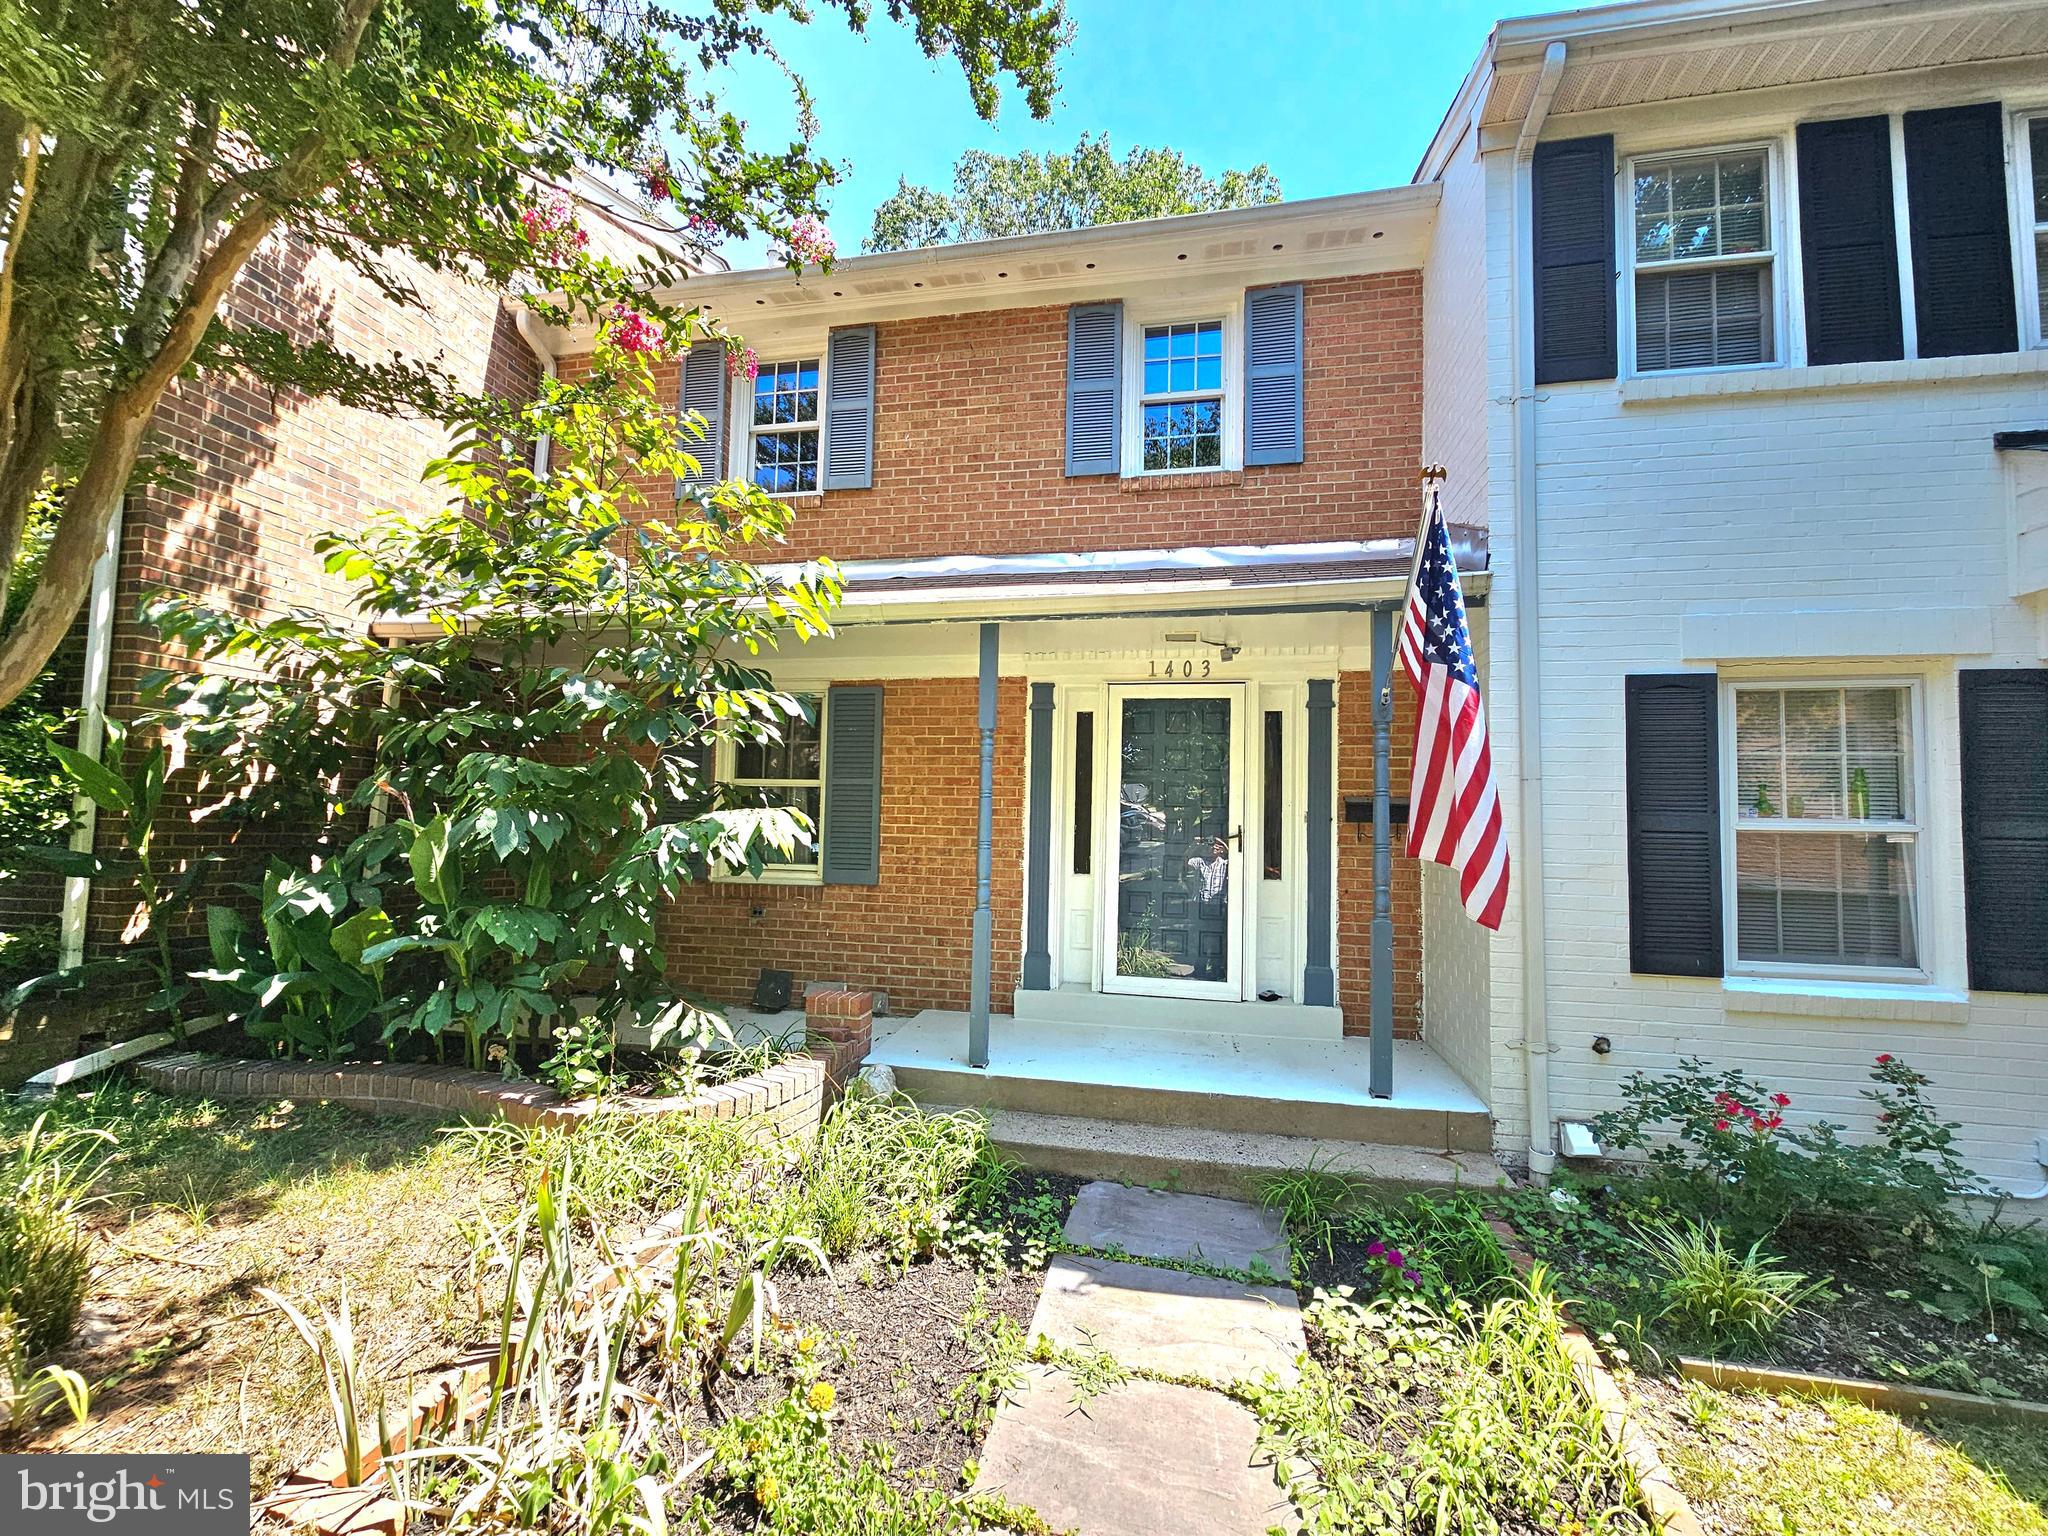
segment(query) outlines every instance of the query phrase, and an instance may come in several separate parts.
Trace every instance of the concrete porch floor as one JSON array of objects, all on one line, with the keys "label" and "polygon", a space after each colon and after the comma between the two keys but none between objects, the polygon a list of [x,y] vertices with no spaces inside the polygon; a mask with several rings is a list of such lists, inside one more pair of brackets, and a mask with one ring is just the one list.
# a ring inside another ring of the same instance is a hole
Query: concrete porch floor
[{"label": "concrete porch floor", "polygon": [[889,1066],[906,1092],[925,1102],[1228,1132],[1277,1133],[1448,1150],[1487,1150],[1491,1144],[1491,1120],[1480,1097],[1421,1042],[1396,1040],[1392,1099],[1375,1101],[1367,1091],[1368,1042],[1245,1036],[991,1017],[989,1067],[977,1070],[967,1064],[967,1017],[964,1012],[929,1010],[902,1020],[877,1020],[869,1061]]}]

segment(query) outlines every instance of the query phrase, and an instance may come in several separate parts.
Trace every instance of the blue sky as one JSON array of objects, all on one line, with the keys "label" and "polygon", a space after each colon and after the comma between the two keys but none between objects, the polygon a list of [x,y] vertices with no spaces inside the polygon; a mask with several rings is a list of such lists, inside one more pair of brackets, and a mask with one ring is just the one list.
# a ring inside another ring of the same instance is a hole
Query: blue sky
[{"label": "blue sky", "polygon": [[[854,254],[869,230],[873,208],[894,191],[898,176],[946,189],[955,157],[970,147],[1001,154],[1069,149],[1083,132],[1108,131],[1119,155],[1133,143],[1176,147],[1209,172],[1267,162],[1291,199],[1399,184],[1407,181],[1458,84],[1498,16],[1564,9],[1567,5],[1510,0],[1510,11],[1468,0],[1068,0],[1076,37],[1062,60],[1060,96],[1049,119],[1035,122],[1016,93],[1007,91],[997,122],[984,125],[974,113],[956,65],[923,58],[906,28],[888,24],[880,5],[864,41],[824,7],[811,27],[785,30],[777,40],[813,92],[820,124],[817,152],[842,166],[846,177],[831,193],[829,222],[843,253]],[[787,89],[773,70],[748,69],[740,102],[764,145],[793,129]],[[754,247],[726,252],[737,266],[760,264]]]}]

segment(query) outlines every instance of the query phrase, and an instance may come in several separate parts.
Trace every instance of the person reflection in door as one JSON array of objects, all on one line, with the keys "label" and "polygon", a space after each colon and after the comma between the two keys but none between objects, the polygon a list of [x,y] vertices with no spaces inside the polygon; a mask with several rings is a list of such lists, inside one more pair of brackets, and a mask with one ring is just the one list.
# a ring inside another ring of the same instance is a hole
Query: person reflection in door
[{"label": "person reflection in door", "polygon": [[1229,849],[1226,841],[1219,837],[1210,840],[1206,850],[1197,845],[1195,854],[1187,860],[1187,866],[1196,885],[1198,900],[1205,905],[1221,900],[1226,892],[1229,868]]}]

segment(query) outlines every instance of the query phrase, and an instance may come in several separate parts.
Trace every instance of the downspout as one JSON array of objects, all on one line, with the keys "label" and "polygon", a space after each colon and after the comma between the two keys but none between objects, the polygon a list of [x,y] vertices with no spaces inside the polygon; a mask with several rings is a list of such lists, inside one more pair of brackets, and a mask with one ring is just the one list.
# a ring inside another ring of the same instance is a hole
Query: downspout
[{"label": "downspout", "polygon": [[1512,174],[1515,279],[1510,286],[1514,340],[1513,445],[1520,830],[1517,851],[1522,932],[1523,1044],[1526,1066],[1530,1175],[1544,1181],[1555,1168],[1548,1063],[1542,811],[1543,805],[1536,450],[1537,430],[1534,391],[1532,157],[1565,66],[1566,44],[1555,40],[1549,44],[1515,146]]},{"label": "downspout", "polygon": [[[515,324],[519,333],[533,351],[539,363],[545,380],[555,380],[558,376],[558,361],[540,333],[539,325],[532,311],[523,307],[517,311]],[[551,438],[543,433],[535,442],[532,467],[536,476],[545,477],[549,471],[551,456]]]},{"label": "downspout", "polygon": [[[118,500],[109,524],[106,543],[91,572],[88,605],[88,627],[80,700],[81,714],[76,750],[97,762],[105,745],[105,705],[110,671],[115,599],[125,500]],[[83,963],[91,886],[90,876],[70,876],[64,882],[60,910],[58,967],[65,970]],[[92,854],[96,829],[96,802],[82,792],[74,796],[72,815],[74,829],[68,846],[75,852]]]}]

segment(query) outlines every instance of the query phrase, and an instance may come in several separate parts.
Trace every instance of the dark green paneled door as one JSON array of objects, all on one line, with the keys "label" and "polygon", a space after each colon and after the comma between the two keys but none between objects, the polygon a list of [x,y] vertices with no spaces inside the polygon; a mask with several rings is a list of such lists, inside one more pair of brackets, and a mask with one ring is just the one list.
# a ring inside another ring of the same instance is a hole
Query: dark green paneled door
[{"label": "dark green paneled door", "polygon": [[1191,689],[1185,692],[1126,694],[1117,701],[1118,816],[1112,984],[1115,990],[1217,997],[1240,997],[1237,882],[1242,862],[1242,822],[1238,796],[1238,700],[1235,689]]}]

